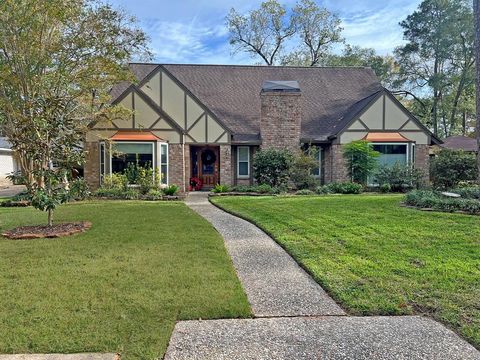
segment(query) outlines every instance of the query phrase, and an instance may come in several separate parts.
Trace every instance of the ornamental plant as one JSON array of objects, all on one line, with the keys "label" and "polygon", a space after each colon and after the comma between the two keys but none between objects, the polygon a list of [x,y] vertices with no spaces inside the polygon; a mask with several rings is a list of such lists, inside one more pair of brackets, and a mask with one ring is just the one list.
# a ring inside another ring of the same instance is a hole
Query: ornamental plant
[{"label": "ornamental plant", "polygon": [[434,187],[441,189],[449,189],[457,186],[461,181],[472,181],[476,180],[477,174],[476,162],[475,155],[455,150],[443,149],[437,155],[431,162],[431,175]]},{"label": "ornamental plant", "polygon": [[291,169],[294,162],[294,157],[291,151],[284,149],[267,148],[257,151],[253,159],[252,165],[253,169],[253,177],[258,184],[266,184],[272,187],[283,187],[287,185],[290,178]]},{"label": "ornamental plant", "polygon": [[356,141],[353,141],[343,146],[343,155],[351,181],[365,185],[367,184],[368,178],[374,171],[377,167],[377,158],[379,157],[380,153],[374,150],[372,144],[365,140],[360,140]]}]

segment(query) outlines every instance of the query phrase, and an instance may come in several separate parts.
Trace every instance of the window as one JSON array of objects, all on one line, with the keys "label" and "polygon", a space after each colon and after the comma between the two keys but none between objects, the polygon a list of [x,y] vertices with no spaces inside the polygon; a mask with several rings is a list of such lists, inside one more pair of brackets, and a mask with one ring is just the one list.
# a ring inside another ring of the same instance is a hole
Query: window
[{"label": "window", "polygon": [[408,144],[404,143],[400,144],[373,144],[374,150],[380,152],[380,155],[378,159],[379,164],[382,165],[393,166],[395,163],[406,164],[409,162],[408,155]]},{"label": "window", "polygon": [[111,168],[111,173],[123,173],[130,163],[137,164],[142,167],[155,167],[154,156],[154,144],[149,142],[117,142],[112,145]]},{"label": "window", "polygon": [[100,144],[99,156],[100,154],[100,181],[102,182],[104,178],[105,174],[105,144],[106,143],[102,142]]},{"label": "window", "polygon": [[248,146],[237,147],[237,174],[239,178],[248,178],[250,175],[250,150]]},{"label": "window", "polygon": [[314,148],[316,149],[315,154],[314,154],[318,164],[318,167],[313,169],[312,173],[314,177],[318,177],[317,178],[321,177],[322,158],[322,148],[318,146]]},{"label": "window", "polygon": [[[391,167],[397,163],[405,165],[412,162],[411,154],[412,152],[413,144],[405,143],[373,143],[373,149],[381,154],[377,159],[380,166],[387,166]],[[377,180],[373,176],[368,179],[369,185],[378,185]]]},{"label": "window", "polygon": [[160,165],[161,183],[164,184],[168,184],[168,144],[166,143],[161,143],[159,144],[160,148]]}]

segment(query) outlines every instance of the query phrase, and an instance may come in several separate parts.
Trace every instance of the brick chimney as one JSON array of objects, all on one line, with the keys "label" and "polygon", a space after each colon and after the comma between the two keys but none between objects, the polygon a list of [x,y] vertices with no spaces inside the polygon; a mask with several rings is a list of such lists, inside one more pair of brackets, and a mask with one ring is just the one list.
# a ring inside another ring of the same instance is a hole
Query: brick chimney
[{"label": "brick chimney", "polygon": [[262,141],[261,148],[267,148],[271,147],[279,149],[286,148],[296,152],[299,148],[300,142],[302,111],[302,101],[301,92],[297,81],[264,81],[261,93],[261,112],[260,133]]}]

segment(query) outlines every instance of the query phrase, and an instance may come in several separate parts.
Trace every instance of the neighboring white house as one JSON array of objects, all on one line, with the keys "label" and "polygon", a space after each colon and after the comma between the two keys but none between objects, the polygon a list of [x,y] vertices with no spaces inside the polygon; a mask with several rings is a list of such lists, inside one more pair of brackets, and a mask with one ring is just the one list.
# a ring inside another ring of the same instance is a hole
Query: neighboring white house
[{"label": "neighboring white house", "polygon": [[0,185],[4,185],[10,182],[6,179],[6,176],[18,170],[18,165],[14,157],[12,152],[10,143],[4,137],[0,137]]}]

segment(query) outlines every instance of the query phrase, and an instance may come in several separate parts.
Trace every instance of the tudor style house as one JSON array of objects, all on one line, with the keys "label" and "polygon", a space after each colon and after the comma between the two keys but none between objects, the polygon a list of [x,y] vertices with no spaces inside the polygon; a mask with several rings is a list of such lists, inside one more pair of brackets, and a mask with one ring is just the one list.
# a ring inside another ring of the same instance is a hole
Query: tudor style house
[{"label": "tudor style house", "polygon": [[413,163],[417,167],[428,171],[429,145],[439,142],[388,90],[384,89],[371,69],[360,67],[287,67],[204,65],[171,65],[135,63],[130,65],[138,83],[120,83],[111,90],[113,102],[133,110],[131,118],[93,124],[86,137],[87,160],[84,171],[88,183],[95,188],[101,184],[103,176],[124,170],[130,161],[152,165],[161,172],[163,184],[178,184],[183,191],[188,191],[191,178],[199,178],[207,188],[219,183],[232,185],[252,183],[252,158],[259,148],[286,148],[296,151],[303,145],[318,147],[318,168],[315,173],[321,183],[349,180],[342,156],[342,145],[361,138],[370,141],[381,154],[379,161],[384,164]]}]

